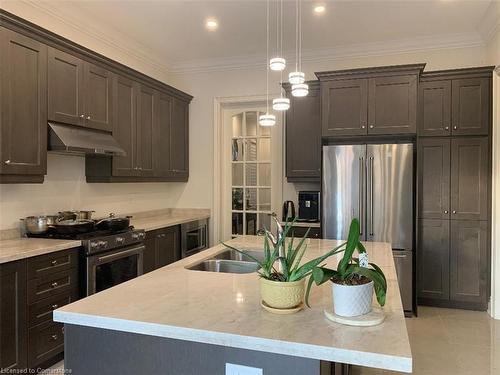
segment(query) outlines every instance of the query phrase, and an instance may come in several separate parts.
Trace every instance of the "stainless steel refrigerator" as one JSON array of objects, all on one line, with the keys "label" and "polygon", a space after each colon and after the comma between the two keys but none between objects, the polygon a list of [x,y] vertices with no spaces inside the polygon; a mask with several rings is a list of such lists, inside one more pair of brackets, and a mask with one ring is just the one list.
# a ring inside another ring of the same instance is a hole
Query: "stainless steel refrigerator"
[{"label": "stainless steel refrigerator", "polygon": [[322,221],[323,239],[346,239],[352,218],[359,218],[361,225],[361,236],[364,241],[389,242],[392,246],[404,310],[413,311],[413,231],[414,225],[413,200],[413,166],[414,162],[413,145],[409,143],[388,144],[339,145],[323,146],[322,205]]}]

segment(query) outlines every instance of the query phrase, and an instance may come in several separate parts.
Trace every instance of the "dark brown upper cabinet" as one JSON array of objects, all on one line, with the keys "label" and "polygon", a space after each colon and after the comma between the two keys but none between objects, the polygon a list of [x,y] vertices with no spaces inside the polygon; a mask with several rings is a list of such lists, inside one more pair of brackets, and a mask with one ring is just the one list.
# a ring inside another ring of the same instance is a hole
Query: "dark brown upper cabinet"
[{"label": "dark brown upper cabinet", "polygon": [[321,85],[322,111],[322,136],[330,136],[361,135],[367,134],[368,111],[368,79],[346,79],[348,80],[328,81]]},{"label": "dark brown upper cabinet", "polygon": [[450,139],[446,138],[420,138],[418,144],[418,168],[419,212],[418,217],[421,219],[449,219],[450,215]]},{"label": "dark brown upper cabinet", "polygon": [[26,260],[22,260],[3,264],[0,264],[0,369],[5,370],[25,369],[27,365],[27,299]]},{"label": "dark brown upper cabinet", "polygon": [[417,92],[418,74],[413,75],[378,77],[369,79],[368,108],[368,134],[381,134],[385,135],[400,134],[415,134],[417,121]]},{"label": "dark brown upper cabinet", "polygon": [[0,182],[42,182],[46,173],[47,147],[47,48],[44,44],[7,29],[0,27],[0,75],[1,79],[0,88]]},{"label": "dark brown upper cabinet", "polygon": [[315,73],[321,82],[321,96],[322,135],[328,137],[339,137],[369,135],[384,135],[415,134],[417,125],[417,112],[418,78],[423,69],[425,64],[405,65],[345,70]]},{"label": "dark brown upper cabinet", "polygon": [[[136,102],[137,90],[136,84],[131,80],[117,75],[114,89],[115,91],[114,116],[115,120],[113,128],[113,136],[126,153],[126,156],[116,156],[112,158],[112,176],[138,176],[139,174],[136,163],[136,134],[137,106]],[[100,161],[100,159],[91,158],[93,160]]]},{"label": "dark brown upper cabinet", "polygon": [[[290,87],[286,86],[287,95],[290,99],[291,106],[286,114],[285,135],[286,133],[286,176],[289,182],[298,181],[319,181],[321,176],[321,132],[320,91],[318,82],[308,82],[309,86],[309,94],[305,97],[293,97],[289,92]],[[302,150],[307,150],[307,152],[302,152]]]},{"label": "dark brown upper cabinet", "polygon": [[468,138],[455,138],[451,140],[451,218],[458,220],[488,220],[489,214],[488,201],[489,187],[489,175],[490,171],[489,162],[489,142],[487,137],[472,137]]},{"label": "dark brown upper cabinet", "polygon": [[451,134],[451,81],[450,80],[439,81],[421,82],[419,89],[419,125],[418,134],[422,136],[446,136]]},{"label": "dark brown upper cabinet", "polygon": [[422,219],[418,221],[418,234],[417,273],[418,282],[417,285],[419,299],[446,300],[450,299],[450,220],[445,220]]},{"label": "dark brown upper cabinet", "polygon": [[189,176],[189,103],[173,97],[172,108],[172,118],[170,134],[170,169],[172,177],[176,180],[183,181],[187,181]]},{"label": "dark brown upper cabinet", "polygon": [[106,131],[112,131],[112,85],[113,81],[111,73],[105,69],[101,68],[72,55],[49,47],[48,72],[48,96],[49,120],[79,126],[83,126]]},{"label": "dark brown upper cabinet", "polygon": [[137,115],[136,138],[136,157],[137,155],[136,165],[139,171],[139,176],[153,176],[154,174],[154,139],[154,129],[153,131],[155,112],[154,90],[141,84],[138,88],[137,99]]},{"label": "dark brown upper cabinet", "polygon": [[82,88],[84,84],[84,61],[74,56],[56,49],[49,47],[48,58],[48,119],[52,121],[81,126],[85,126],[85,114],[84,93]]},{"label": "dark brown upper cabinet", "polygon": [[491,122],[490,104],[491,102],[491,78],[465,78],[452,80],[452,132],[456,135],[488,135]]},{"label": "dark brown upper cabinet", "polygon": [[492,124],[492,71],[494,67],[483,67],[425,72],[420,76],[419,101],[419,119],[418,136],[426,136],[469,135],[488,135]]},{"label": "dark brown upper cabinet", "polygon": [[450,283],[450,299],[468,304],[473,304],[477,308],[485,310],[488,304],[488,285],[489,281],[488,270],[488,254],[489,250],[488,241],[488,223],[484,221],[455,220],[451,222]]},{"label": "dark brown upper cabinet", "polygon": [[170,134],[172,123],[172,106],[173,98],[163,93],[156,91],[155,94],[156,112],[154,120],[154,158],[155,166],[154,168],[156,177],[171,177],[170,158]]},{"label": "dark brown upper cabinet", "polygon": [[113,121],[113,75],[107,70],[89,63],[85,63],[84,78],[84,84],[86,95],[85,99],[86,107],[86,126],[95,129],[106,131],[112,131]]}]

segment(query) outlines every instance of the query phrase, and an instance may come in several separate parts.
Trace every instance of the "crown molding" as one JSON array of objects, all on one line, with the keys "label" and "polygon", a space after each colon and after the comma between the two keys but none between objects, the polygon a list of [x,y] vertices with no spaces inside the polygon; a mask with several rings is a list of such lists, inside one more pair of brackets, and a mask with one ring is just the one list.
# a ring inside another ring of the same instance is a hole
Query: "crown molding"
[{"label": "crown molding", "polygon": [[[467,33],[451,34],[439,36],[430,36],[384,42],[364,43],[340,46],[332,48],[313,49],[303,50],[302,62],[316,62],[342,60],[348,58],[359,58],[407,53],[423,51],[465,48],[481,47],[485,45],[484,41],[477,32]],[[197,60],[182,62],[172,62],[169,68],[170,74],[179,74],[209,72],[265,67],[265,55],[248,55],[240,57],[229,57]],[[285,58],[293,60],[294,53],[288,50],[285,54]]]},{"label": "crown molding", "polygon": [[32,0],[16,0],[20,3],[39,12],[53,20],[81,34],[142,64],[147,66],[156,72],[164,79],[169,72],[167,64],[156,57],[154,53],[145,49],[142,45],[135,43],[128,38],[124,38],[121,32],[110,28],[106,29],[98,27],[94,24],[82,24],[81,20],[71,15],[55,10],[58,9],[42,1]]},{"label": "crown molding", "polygon": [[490,5],[484,15],[477,27],[477,29],[483,40],[486,45],[494,37],[497,32],[500,32],[500,2],[496,1],[492,1]]}]

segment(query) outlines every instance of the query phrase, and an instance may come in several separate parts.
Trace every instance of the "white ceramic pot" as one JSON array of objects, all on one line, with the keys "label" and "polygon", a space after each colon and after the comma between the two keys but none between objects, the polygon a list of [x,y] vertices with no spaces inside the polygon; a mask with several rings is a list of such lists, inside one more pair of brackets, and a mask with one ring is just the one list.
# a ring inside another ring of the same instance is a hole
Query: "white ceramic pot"
[{"label": "white ceramic pot", "polygon": [[337,284],[332,282],[333,302],[333,309],[335,314],[346,317],[360,316],[369,313],[372,309],[373,287],[373,280],[368,283],[360,285],[345,285]]}]

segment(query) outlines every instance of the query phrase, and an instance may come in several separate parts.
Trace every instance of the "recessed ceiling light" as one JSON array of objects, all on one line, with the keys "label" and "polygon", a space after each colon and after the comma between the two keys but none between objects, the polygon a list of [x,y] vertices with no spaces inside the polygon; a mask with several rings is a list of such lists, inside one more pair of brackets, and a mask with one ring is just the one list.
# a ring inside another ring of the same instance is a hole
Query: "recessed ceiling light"
[{"label": "recessed ceiling light", "polygon": [[212,31],[217,29],[218,28],[218,24],[216,20],[212,18],[206,20],[206,24],[205,24],[207,29]]},{"label": "recessed ceiling light", "polygon": [[319,5],[315,5],[313,9],[316,14],[320,14],[324,13],[326,9],[325,5],[321,4],[317,4]]}]

